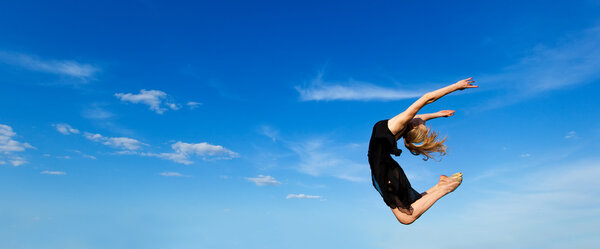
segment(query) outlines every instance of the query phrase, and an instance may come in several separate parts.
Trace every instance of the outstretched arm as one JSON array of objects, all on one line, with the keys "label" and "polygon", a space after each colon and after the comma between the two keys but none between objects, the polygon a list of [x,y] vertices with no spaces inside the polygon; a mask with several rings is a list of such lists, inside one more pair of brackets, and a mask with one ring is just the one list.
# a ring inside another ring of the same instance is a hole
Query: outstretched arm
[{"label": "outstretched arm", "polygon": [[479,87],[475,85],[471,85],[474,81],[470,78],[464,79],[453,84],[445,87],[425,94],[420,98],[412,104],[403,112],[399,114],[393,118],[389,120],[388,127],[393,134],[396,134],[403,131],[410,120],[411,120],[417,115],[418,111],[426,105],[434,102],[438,99],[448,94],[457,90],[463,90],[469,88],[474,88]]},{"label": "outstretched arm", "polygon": [[443,110],[435,113],[421,114],[415,115],[414,119],[422,119],[420,120],[426,121],[437,118],[442,117],[449,117],[454,115],[455,111],[453,110]]}]

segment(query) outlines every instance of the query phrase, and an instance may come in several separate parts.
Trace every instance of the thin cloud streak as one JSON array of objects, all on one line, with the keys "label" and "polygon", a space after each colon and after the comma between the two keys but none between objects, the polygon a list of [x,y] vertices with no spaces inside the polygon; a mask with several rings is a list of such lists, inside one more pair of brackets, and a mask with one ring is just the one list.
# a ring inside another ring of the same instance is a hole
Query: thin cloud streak
[{"label": "thin cloud streak", "polygon": [[84,84],[88,80],[93,78],[95,74],[101,70],[97,67],[89,64],[84,64],[69,60],[44,60],[40,59],[35,56],[12,52],[0,51],[0,62],[16,66],[22,67],[29,70],[34,71],[49,73],[74,77],[82,79]]},{"label": "thin cloud streak", "polygon": [[41,172],[40,173],[40,174],[53,175],[66,175],[67,173],[63,171],[43,171]]},{"label": "thin cloud streak", "polygon": [[162,172],[158,174],[161,176],[168,177],[184,177],[186,176],[178,172]]},{"label": "thin cloud streak", "polygon": [[388,88],[375,85],[368,83],[350,80],[350,81],[342,83],[338,82],[326,82],[322,80],[323,75],[321,73],[318,77],[312,80],[309,86],[305,87],[296,86],[295,88],[300,95],[300,101],[331,101],[336,100],[359,101],[388,101],[414,98],[422,96],[425,92],[423,91],[409,90],[405,90],[397,88]]},{"label": "thin cloud streak", "polygon": [[95,103],[85,108],[81,113],[84,118],[95,120],[106,120],[111,118],[114,117],[114,114],[107,110],[101,107],[101,105],[97,103]]},{"label": "thin cloud streak", "polygon": [[199,102],[190,101],[185,104],[190,108],[188,109],[193,110],[197,108],[201,105],[203,104]]},{"label": "thin cloud streak", "polygon": [[319,196],[303,194],[288,194],[286,197],[286,199],[320,199],[323,197]]},{"label": "thin cloud streak", "polygon": [[249,177],[245,179],[247,180],[254,183],[258,186],[276,186],[282,184],[273,177],[271,176],[259,175],[256,177]]},{"label": "thin cloud streak", "polygon": [[267,125],[264,125],[259,128],[259,133],[269,138],[274,142],[278,139],[279,135],[279,131]]},{"label": "thin cloud streak", "polygon": [[566,134],[564,138],[567,139],[573,139],[578,138],[578,137],[575,131],[571,131]]}]

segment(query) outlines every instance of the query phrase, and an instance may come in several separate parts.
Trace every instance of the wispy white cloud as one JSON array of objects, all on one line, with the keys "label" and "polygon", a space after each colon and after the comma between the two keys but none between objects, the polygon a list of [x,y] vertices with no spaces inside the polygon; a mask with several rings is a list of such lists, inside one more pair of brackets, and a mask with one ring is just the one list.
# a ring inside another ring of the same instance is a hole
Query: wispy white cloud
[{"label": "wispy white cloud", "polygon": [[95,157],[96,156],[86,154],[82,154],[82,157],[94,160],[98,159]]},{"label": "wispy white cloud", "polygon": [[578,138],[576,133],[575,131],[571,131],[566,134],[568,135],[565,135],[565,139],[571,139]]},{"label": "wispy white cloud", "polygon": [[554,44],[540,44],[531,49],[530,53],[518,62],[505,68],[503,72],[476,77],[477,81],[481,82],[482,88],[496,88],[509,90],[511,92],[476,107],[480,109],[491,109],[517,103],[545,92],[600,81],[600,60],[600,48],[597,44],[600,39],[600,25],[577,33],[564,36]]},{"label": "wispy white cloud", "polygon": [[125,93],[115,93],[116,97],[125,102],[138,103],[144,104],[150,107],[150,111],[151,110],[159,114],[162,114],[169,109],[176,110],[180,109],[180,105],[170,101],[166,93],[162,91],[156,90],[148,90],[142,89],[139,94]]},{"label": "wispy white cloud", "polygon": [[531,154],[527,153],[523,153],[519,156],[524,158],[531,157]]},{"label": "wispy white cloud", "polygon": [[271,176],[259,175],[256,177],[247,177],[246,180],[253,182],[258,186],[265,186],[269,185],[272,186],[276,186],[282,184],[273,177]]},{"label": "wispy white cloud", "polygon": [[182,177],[186,176],[178,172],[162,172],[158,174],[161,176],[170,177]]},{"label": "wispy white cloud", "polygon": [[106,137],[99,134],[95,134],[87,132],[84,132],[84,137],[92,141],[101,143],[105,145],[128,150],[136,150],[145,144],[137,140],[132,138],[122,137]]},{"label": "wispy white cloud", "polygon": [[191,110],[195,109],[201,105],[203,104],[199,102],[190,101],[185,104],[190,108],[188,109],[193,109]]},{"label": "wispy white cloud", "polygon": [[2,124],[0,124],[0,162],[4,158],[10,162],[14,166],[19,166],[28,162],[23,158],[14,154],[14,153],[21,152],[27,149],[35,149],[29,143],[16,141],[14,138],[16,134],[10,126]]},{"label": "wispy white cloud", "polygon": [[28,161],[27,161],[23,158],[18,156],[14,156],[8,161],[14,166],[18,166],[28,163]]},{"label": "wispy white cloud", "polygon": [[40,173],[40,174],[55,175],[66,175],[67,173],[63,171],[43,171],[41,172]]},{"label": "wispy white cloud", "polygon": [[329,82],[323,81],[323,74],[319,74],[316,78],[312,80],[307,87],[295,86],[300,95],[300,100],[305,101],[318,101],[322,100],[326,101],[337,100],[352,100],[369,101],[371,100],[386,101],[415,98],[422,96],[425,92],[412,89],[392,88],[378,86],[370,83],[362,82],[351,80],[347,82]]},{"label": "wispy white cloud", "polygon": [[128,136],[135,134],[135,132],[126,127],[122,126],[117,121],[119,116],[115,114],[109,109],[109,104],[98,102],[94,102],[96,103],[91,103],[83,108],[81,114],[82,117],[92,120],[96,125],[114,133],[120,134]]},{"label": "wispy white cloud", "polygon": [[280,141],[281,146],[277,146],[275,152],[272,148],[268,149],[256,147],[257,152],[252,154],[252,159],[262,170],[274,167],[280,167],[284,164],[295,170],[305,174],[317,177],[333,177],[349,181],[358,182],[363,182],[369,180],[369,166],[365,159],[367,147],[365,143],[354,143],[340,142],[331,138],[337,136],[327,135],[304,135],[302,139],[290,139],[280,135],[279,131],[267,126],[263,126],[258,128],[258,132],[275,141]]},{"label": "wispy white cloud", "polygon": [[288,194],[286,197],[286,199],[320,199],[323,197],[319,196],[312,195],[300,194]]},{"label": "wispy white cloud", "polygon": [[205,142],[197,143],[187,143],[179,141],[171,145],[174,152],[166,153],[148,153],[144,152],[139,154],[143,156],[156,157],[188,165],[194,163],[191,159],[192,156],[200,156],[204,160],[210,160],[230,159],[234,158],[239,157],[239,154],[223,147],[224,146],[209,144]]},{"label": "wispy white cloud", "polygon": [[8,154],[8,153],[24,151],[26,149],[30,149],[35,148],[28,143],[19,142],[13,139],[16,135],[11,126],[0,124],[0,153]]},{"label": "wispy white cloud", "polygon": [[98,159],[96,157],[92,155],[86,154],[78,150],[69,150],[71,151],[80,155],[82,156],[80,157],[91,159],[93,160]]},{"label": "wispy white cloud", "polygon": [[358,182],[367,180],[366,176],[368,175],[369,165],[366,163],[360,163],[350,159],[349,155],[364,155],[365,148],[351,144],[339,144],[325,138],[314,138],[305,141],[292,143],[289,144],[290,149],[296,153],[299,162],[296,167],[300,172],[315,176],[331,176],[345,180]]},{"label": "wispy white cloud", "polygon": [[33,71],[49,73],[74,77],[82,79],[84,83],[89,79],[93,79],[94,75],[100,71],[99,67],[92,65],[69,60],[44,60],[32,55],[28,55],[19,53],[0,51],[0,62],[24,68]]},{"label": "wispy white cloud", "polygon": [[59,123],[53,125],[56,129],[56,130],[62,134],[66,135],[75,134],[79,134],[79,130],[76,129],[67,124],[63,123]]},{"label": "wispy white cloud", "polygon": [[279,135],[279,131],[267,125],[262,125],[259,129],[259,133],[268,137],[271,139],[275,142],[277,139]]},{"label": "wispy white cloud", "polygon": [[95,103],[87,107],[82,111],[82,115],[84,118],[96,120],[105,120],[114,117],[114,114],[107,110],[102,107],[101,104]]}]

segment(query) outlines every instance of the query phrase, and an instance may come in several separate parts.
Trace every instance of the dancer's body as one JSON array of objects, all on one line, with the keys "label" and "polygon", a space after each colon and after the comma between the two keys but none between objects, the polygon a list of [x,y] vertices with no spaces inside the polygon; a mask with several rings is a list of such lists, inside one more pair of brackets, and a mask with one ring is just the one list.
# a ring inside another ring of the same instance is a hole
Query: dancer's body
[{"label": "dancer's body", "polygon": [[392,158],[390,154],[400,155],[401,151],[397,147],[397,140],[404,136],[404,143],[411,153],[415,155],[423,154],[425,160],[432,158],[431,153],[437,152],[444,156],[446,151],[445,138],[441,141],[437,139],[437,135],[425,126],[425,122],[435,118],[452,116],[454,111],[446,110],[435,113],[417,115],[418,111],[425,106],[454,91],[479,87],[472,84],[472,78],[468,78],[443,88],[425,94],[411,105],[403,112],[388,120],[381,120],[374,125],[368,153],[369,163],[371,168],[373,185],[381,195],[385,202],[389,206],[399,222],[403,224],[410,224],[417,219],[440,198],[456,189],[462,181],[462,173],[457,173],[449,177],[442,175],[436,185],[425,192],[420,194],[412,188],[400,165]]}]

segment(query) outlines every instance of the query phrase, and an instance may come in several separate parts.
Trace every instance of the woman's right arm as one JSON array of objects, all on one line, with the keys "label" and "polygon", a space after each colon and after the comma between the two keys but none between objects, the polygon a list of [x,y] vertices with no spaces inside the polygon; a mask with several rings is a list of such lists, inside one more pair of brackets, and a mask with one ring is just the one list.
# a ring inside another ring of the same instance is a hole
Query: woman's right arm
[{"label": "woman's right arm", "polygon": [[453,110],[444,110],[434,113],[420,114],[416,115],[413,119],[420,119],[424,121],[426,121],[437,118],[442,117],[449,117],[454,115],[455,111]]},{"label": "woman's right arm", "polygon": [[409,121],[413,119],[417,115],[418,111],[426,105],[434,102],[440,98],[452,92],[459,90],[463,90],[469,88],[477,88],[478,86],[470,84],[474,82],[471,77],[466,79],[461,80],[451,85],[436,90],[425,94],[420,98],[412,104],[403,112],[388,121],[388,127],[394,135],[404,130]]}]

